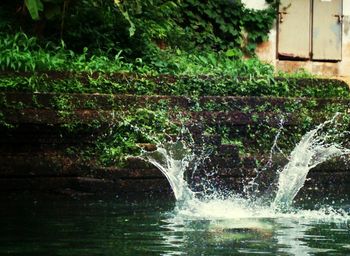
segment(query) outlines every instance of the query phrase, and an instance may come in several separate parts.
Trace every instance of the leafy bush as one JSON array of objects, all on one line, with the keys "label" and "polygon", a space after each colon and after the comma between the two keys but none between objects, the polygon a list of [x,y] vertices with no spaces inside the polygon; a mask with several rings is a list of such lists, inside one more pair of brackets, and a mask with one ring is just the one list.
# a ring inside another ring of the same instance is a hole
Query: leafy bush
[{"label": "leafy bush", "polygon": [[48,40],[57,42],[63,38],[69,49],[81,53],[86,46],[95,54],[101,52],[116,54],[121,50],[130,58],[142,57],[143,58],[151,56],[157,52],[157,46],[161,48],[176,47],[188,51],[193,49],[200,50],[212,50],[216,51],[234,49],[240,49],[250,54],[254,53],[255,44],[267,39],[268,33],[276,16],[276,1],[271,0],[267,1],[269,5],[267,9],[258,11],[247,9],[241,1],[217,0],[196,1],[192,0],[138,0],[112,1],[86,0],[82,1],[48,0],[29,0],[24,2],[17,0],[13,1],[5,0],[3,4],[4,7],[0,13],[0,20],[9,20],[13,21],[10,26],[0,25],[5,31],[22,30]]}]

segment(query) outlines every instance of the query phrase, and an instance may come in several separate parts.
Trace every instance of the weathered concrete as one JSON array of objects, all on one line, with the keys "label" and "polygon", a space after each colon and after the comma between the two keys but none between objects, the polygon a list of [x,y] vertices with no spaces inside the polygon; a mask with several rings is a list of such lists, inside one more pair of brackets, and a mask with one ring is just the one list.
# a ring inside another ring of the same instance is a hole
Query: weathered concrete
[{"label": "weathered concrete", "polygon": [[[328,61],[297,60],[284,60],[278,59],[277,49],[278,39],[278,26],[277,21],[269,33],[269,40],[260,44],[257,48],[256,52],[260,59],[272,64],[279,70],[289,72],[294,72],[304,70],[321,76],[332,77],[338,76],[348,80],[350,77],[350,8],[350,1],[343,1],[342,10],[343,19],[342,22],[342,57],[341,61],[336,62]],[[247,6],[248,8],[261,10],[267,7],[266,0],[245,0],[243,1]],[[300,36],[291,33],[291,37]],[[276,15],[276,20],[277,19],[277,12]]]}]

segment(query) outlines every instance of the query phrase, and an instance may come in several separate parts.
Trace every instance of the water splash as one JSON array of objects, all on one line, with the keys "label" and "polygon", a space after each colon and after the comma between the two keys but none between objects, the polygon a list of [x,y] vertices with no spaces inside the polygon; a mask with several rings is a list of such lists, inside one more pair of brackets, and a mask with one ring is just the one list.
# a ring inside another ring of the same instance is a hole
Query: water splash
[{"label": "water splash", "polygon": [[190,163],[195,159],[195,155],[193,154],[191,149],[186,145],[184,141],[179,140],[175,142],[169,142],[162,145],[157,144],[157,150],[150,152],[144,151],[140,157],[145,160],[149,162],[159,169],[165,176],[169,182],[175,196],[177,202],[185,202],[194,199],[194,193],[189,189],[187,181],[185,179],[185,172]]},{"label": "water splash", "polygon": [[279,210],[288,210],[292,204],[293,200],[299,191],[304,185],[308,172],[317,165],[330,159],[350,153],[350,150],[344,148],[340,145],[334,142],[328,142],[329,134],[323,130],[328,125],[333,124],[338,116],[337,113],[332,119],[321,124],[319,126],[305,134],[290,155],[288,163],[279,174],[278,181],[278,189],[273,203],[273,207]]},{"label": "water splash", "polygon": [[261,185],[267,182],[263,179],[267,177],[273,178],[275,171],[273,167],[273,159],[276,152],[280,153],[284,158],[288,158],[282,150],[278,147],[278,141],[282,133],[284,126],[285,121],[283,115],[279,123],[279,127],[274,139],[273,144],[270,150],[268,160],[265,165],[261,168],[255,168],[256,175],[252,179],[248,180],[248,183],[244,186],[243,191],[246,196],[250,198],[258,199],[261,201],[266,201],[265,197],[266,198],[270,198],[269,193],[270,195],[269,189],[270,191],[271,185],[270,185],[265,193],[261,195]]},{"label": "water splash", "polygon": [[[343,147],[339,144],[332,142],[332,136],[326,131],[327,126],[332,126],[336,121],[337,115],[331,120],[327,121],[305,134],[290,155],[288,164],[279,172],[275,173],[277,182],[274,193],[276,197],[270,198],[270,202],[265,202],[266,197],[253,197],[243,198],[239,193],[224,197],[219,191],[209,196],[202,195],[199,198],[189,187],[188,183],[185,178],[187,169],[196,165],[200,160],[197,155],[193,153],[193,147],[187,145],[183,139],[176,142],[165,143],[157,145],[157,150],[150,152],[143,152],[141,158],[155,165],[167,178],[177,201],[175,212],[186,219],[233,219],[256,218],[302,218],[320,220],[350,220],[350,216],[344,211],[326,207],[316,210],[302,210],[291,207],[293,200],[299,191],[303,186],[309,170],[317,165],[334,157],[350,154],[350,150]],[[275,140],[274,144],[276,148],[277,143]],[[280,131],[276,139],[280,136]]]}]

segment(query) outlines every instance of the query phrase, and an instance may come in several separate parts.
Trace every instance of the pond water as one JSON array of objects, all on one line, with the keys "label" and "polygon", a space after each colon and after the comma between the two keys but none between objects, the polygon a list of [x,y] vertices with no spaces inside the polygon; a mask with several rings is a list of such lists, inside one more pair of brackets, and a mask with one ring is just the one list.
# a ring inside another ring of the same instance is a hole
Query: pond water
[{"label": "pond water", "polygon": [[[257,254],[278,255],[350,255],[350,226],[348,217],[336,214],[332,217],[320,218],[323,213],[319,211],[311,211],[307,214],[304,210],[298,213],[255,218],[251,217],[217,218],[212,219],[202,218],[187,218],[177,210],[174,198],[168,197],[156,198],[145,195],[137,199],[103,198],[88,197],[74,198],[59,196],[18,194],[14,195],[1,196],[0,225],[0,255],[243,255],[253,255]],[[344,202],[339,207],[350,213],[350,202]]]},{"label": "pond water", "polygon": [[[311,169],[319,164],[335,157],[349,157],[350,149],[343,146],[342,141],[347,142],[348,134],[341,138],[336,128],[337,114],[332,119],[321,124],[304,135],[288,157],[288,162],[281,170],[262,169],[244,185],[243,191],[222,191],[215,186],[203,185],[203,192],[193,191],[185,178],[187,171],[195,172],[203,154],[194,153],[184,140],[171,141],[157,145],[157,149],[152,152],[144,152],[139,157],[157,167],[168,180],[174,196],[158,198],[147,195],[140,195],[137,199],[108,197],[98,198],[81,196],[77,198],[59,196],[18,194],[0,196],[0,255],[198,255],[252,255],[256,254],[275,255],[350,255],[350,203],[347,195],[337,195],[334,202],[327,202],[328,195],[324,192],[319,191],[318,198],[308,198],[301,194],[298,201],[294,200],[303,186]],[[267,188],[262,188],[263,180],[261,173],[271,171],[273,179]],[[332,139],[344,139],[338,143]],[[327,131],[336,131],[334,135]]]}]

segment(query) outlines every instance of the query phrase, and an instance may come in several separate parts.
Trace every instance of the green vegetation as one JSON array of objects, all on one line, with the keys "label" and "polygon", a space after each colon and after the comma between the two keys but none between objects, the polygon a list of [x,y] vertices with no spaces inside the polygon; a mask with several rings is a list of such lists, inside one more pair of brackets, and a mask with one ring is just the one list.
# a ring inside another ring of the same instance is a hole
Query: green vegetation
[{"label": "green vegetation", "polygon": [[62,40],[58,46],[51,42],[43,46],[40,45],[37,38],[33,37],[29,37],[25,34],[20,32],[14,35],[4,33],[0,33],[0,49],[2,53],[0,57],[0,69],[3,71],[12,71],[23,72],[32,71],[43,72],[52,70],[59,71],[66,71],[79,72],[79,71],[112,73],[117,72],[125,72],[143,74],[151,74],[155,75],[162,74],[193,75],[221,75],[242,76],[273,75],[273,69],[270,65],[264,64],[255,59],[246,60],[238,59],[230,55],[231,50],[224,52],[205,51],[201,53],[188,53],[178,49],[175,51],[170,50],[160,51],[155,58],[146,62],[140,58],[136,58],[134,62],[126,62],[121,55],[121,50],[117,54],[111,57],[110,55],[91,55],[86,47],[78,54],[71,50],[67,49]]},{"label": "green vegetation", "polygon": [[[19,111],[25,108],[54,108],[59,119],[62,134],[77,134],[83,130],[101,130],[101,134],[96,135],[93,146],[85,147],[83,156],[90,158],[97,154],[101,162],[107,164],[118,162],[128,154],[136,154],[139,150],[136,144],[162,140],[164,136],[177,134],[179,127],[172,121],[185,122],[186,113],[179,117],[182,111],[195,112],[215,111],[222,112],[239,111],[251,117],[252,122],[244,132],[222,124],[204,124],[205,133],[221,135],[222,143],[236,145],[242,153],[249,153],[259,147],[263,151],[269,150],[277,130],[276,124],[272,125],[267,114],[262,122],[260,116],[266,112],[279,117],[285,112],[299,115],[300,127],[293,127],[296,136],[282,142],[281,148],[288,148],[319,118],[312,113],[321,105],[313,98],[350,98],[349,90],[344,83],[334,80],[320,80],[304,72],[291,75],[276,72],[271,65],[259,61],[254,53],[257,44],[268,39],[268,33],[275,19],[278,1],[268,0],[266,10],[248,10],[241,1],[217,0],[196,1],[192,0],[111,0],[107,1],[95,0],[74,1],[66,0],[35,0],[15,1],[5,0],[0,11],[0,92],[52,93],[49,106],[34,93],[30,107],[21,102],[8,102],[5,98],[0,101],[1,108],[10,111]],[[308,103],[298,104],[293,99],[280,108],[269,102],[252,107],[248,104],[237,107],[227,102],[209,101],[201,102],[201,96],[248,96],[309,97]],[[98,110],[97,118],[88,123],[75,119],[75,113],[82,109],[94,109],[101,106],[97,100],[91,99],[78,103],[71,93],[87,93],[110,94],[110,101],[104,103],[113,114],[113,118],[105,117],[102,109]],[[187,96],[189,103],[188,109],[178,109],[166,102],[148,103],[139,105],[135,102],[119,102],[112,94]],[[335,103],[324,108],[324,117],[328,117],[336,111],[344,111],[346,107]],[[11,124],[0,111],[0,126],[11,129]],[[111,123],[106,128],[106,120]]]},{"label": "green vegetation", "polygon": [[[239,1],[225,1],[209,0],[200,2],[191,0],[102,1],[96,0],[75,1],[57,0],[39,0],[13,1],[4,1],[0,16],[0,71],[0,90],[12,91],[76,93],[129,93],[143,95],[161,94],[168,95],[187,95],[195,98],[201,95],[285,96],[330,97],[348,97],[348,92],[344,86],[326,82],[324,86],[316,86],[309,74],[301,73],[292,76],[306,78],[306,86],[299,86],[299,82],[283,74],[276,74],[272,66],[261,62],[254,57],[254,50],[257,43],[267,40],[269,30],[274,22],[278,1],[266,0],[267,8],[263,10],[252,10],[247,8]],[[251,56],[247,60],[244,56]]]},{"label": "green vegetation", "polygon": [[[67,43],[69,49],[80,52],[86,47],[93,49],[93,53],[107,52],[113,55],[122,50],[127,56],[132,58],[150,56],[157,51],[156,45],[162,47],[179,48],[188,51],[193,49],[208,50],[231,50],[231,54],[241,51],[252,54],[256,44],[266,39],[276,15],[276,9],[278,1],[267,0],[268,8],[264,10],[255,10],[247,9],[241,1],[234,1],[226,0],[222,1],[212,0],[201,1],[187,0],[110,0],[106,1],[94,0],[75,1],[63,0],[36,0],[16,1],[4,0],[0,15],[0,30],[5,31],[22,30],[52,41],[58,41],[62,39]],[[7,21],[13,23],[9,28]]]},{"label": "green vegetation", "polygon": [[269,7],[265,10],[256,11],[248,9],[239,1],[218,1],[212,0],[201,2],[189,0],[179,0],[175,1],[161,0],[110,1],[88,0],[83,1],[47,0],[4,1],[0,16],[0,52],[0,70],[5,71],[28,72],[41,72],[51,70],[78,72],[83,71],[113,73],[133,73],[151,75],[165,74],[188,75],[207,75],[256,76],[250,72],[265,74],[273,72],[272,68],[255,60],[242,61],[243,54],[253,56],[256,44],[265,40],[275,18],[276,2],[267,0]]},{"label": "green vegetation", "polygon": [[4,72],[0,74],[0,89],[10,91],[46,92],[117,93],[131,93],[141,95],[147,94],[184,95],[192,96],[211,95],[287,96],[328,97],[348,97],[349,93],[346,87],[339,82],[321,82],[304,74],[302,79],[298,73],[294,76],[281,76],[277,78],[272,66],[261,62],[254,58],[244,60],[230,56],[229,51],[223,52],[204,52],[200,54],[187,53],[178,49],[174,53],[170,50],[160,52],[154,60],[146,62],[139,58],[133,63],[124,61],[120,52],[112,58],[105,56],[90,55],[86,47],[81,55],[65,48],[63,42],[57,46],[52,43],[44,46],[39,46],[37,38],[29,37],[22,32],[12,35],[0,33],[0,49],[2,53],[0,57],[0,67]]},{"label": "green vegetation", "polygon": [[170,121],[168,112],[157,105],[156,109],[152,109],[152,105],[145,108],[135,108],[125,112],[120,117],[121,121],[114,124],[109,128],[109,134],[100,137],[90,152],[99,152],[98,156],[101,163],[105,165],[109,164],[123,164],[124,157],[132,155],[139,155],[141,148],[137,146],[140,143],[154,143],[163,141],[171,134],[177,134],[180,128]]},{"label": "green vegetation", "polygon": [[88,49],[84,48],[82,53],[77,54],[71,50],[66,49],[66,46],[62,40],[59,46],[49,41],[44,47],[40,45],[36,37],[29,37],[25,34],[21,32],[14,34],[0,33],[0,49],[1,53],[0,60],[0,69],[3,71],[24,71],[26,72],[54,70],[79,71],[97,71],[120,72],[127,66],[121,61],[120,53],[114,56],[113,59],[106,56],[88,55]]}]

